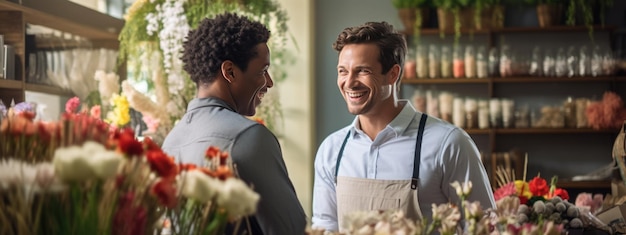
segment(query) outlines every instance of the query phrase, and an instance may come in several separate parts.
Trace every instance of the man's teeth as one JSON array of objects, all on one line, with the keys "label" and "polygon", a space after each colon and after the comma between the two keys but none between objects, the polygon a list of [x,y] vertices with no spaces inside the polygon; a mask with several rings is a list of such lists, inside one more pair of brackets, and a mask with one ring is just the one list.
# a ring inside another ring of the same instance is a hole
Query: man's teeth
[{"label": "man's teeth", "polygon": [[261,99],[263,98],[265,94],[263,93],[258,93],[258,98]]},{"label": "man's teeth", "polygon": [[353,92],[347,92],[347,95],[351,98],[358,98],[364,95],[366,93],[364,92],[355,93]]}]

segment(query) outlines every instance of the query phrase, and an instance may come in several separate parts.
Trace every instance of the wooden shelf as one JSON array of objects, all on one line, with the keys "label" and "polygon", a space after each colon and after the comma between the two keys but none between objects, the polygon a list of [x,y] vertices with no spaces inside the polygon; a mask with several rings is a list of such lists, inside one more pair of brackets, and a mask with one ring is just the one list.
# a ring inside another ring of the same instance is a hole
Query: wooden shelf
[{"label": "wooden shelf", "polygon": [[558,187],[566,189],[606,189],[611,187],[611,181],[609,180],[600,180],[598,181],[559,181],[557,184]]},{"label": "wooden shelf", "polygon": [[56,87],[48,85],[39,84],[25,83],[25,90],[28,91],[38,92],[42,93],[51,94],[70,97],[75,95],[70,91],[66,90]]},{"label": "wooden shelf", "polygon": [[501,83],[539,83],[576,82],[626,82],[626,77],[618,76],[581,77],[544,77],[522,76],[515,77],[475,78],[446,78],[424,79],[403,79],[402,84],[478,84]]},{"label": "wooden shelf", "polygon": [[0,78],[0,88],[5,89],[15,89],[19,90],[23,89],[23,85],[22,81],[5,79]]},{"label": "wooden shelf", "polygon": [[617,81],[616,77],[609,76],[589,77],[538,77],[529,76],[525,77],[504,77],[492,78],[494,83],[540,83],[561,82],[604,82]]},{"label": "wooden shelf", "polygon": [[482,79],[474,78],[447,78],[421,79],[416,78],[412,79],[403,79],[401,82],[404,84],[482,84],[486,84],[492,81],[490,78],[480,78]]},{"label": "wooden shelf", "polygon": [[118,34],[124,25],[124,21],[66,0],[20,0],[21,4],[5,0],[0,0],[0,11],[18,11],[23,13],[24,19],[27,23],[39,25],[55,29],[64,32],[70,33],[90,39],[99,40],[118,40]]},{"label": "wooden shelf", "polygon": [[469,134],[479,134],[483,135],[487,134],[491,134],[492,130],[493,129],[477,129],[473,128],[475,129],[465,129],[465,131]]},{"label": "wooden shelf", "polygon": [[608,129],[597,130],[589,128],[511,128],[509,129],[495,129],[495,134],[582,134],[605,133],[613,133],[617,134],[618,130]]},{"label": "wooden shelf", "polygon": [[[554,26],[542,28],[540,27],[505,27],[497,29],[481,30],[471,30],[465,29],[461,30],[461,35],[482,34],[490,34],[513,33],[536,33],[559,32],[584,32],[589,31],[589,27],[585,26],[573,26],[563,25],[561,26]],[[420,35],[437,35],[441,34],[440,28],[424,28],[420,30]],[[606,26],[597,25],[592,26],[593,32],[609,32],[615,30],[615,26]],[[452,30],[447,30],[442,33],[444,34],[448,35],[456,33]]]}]

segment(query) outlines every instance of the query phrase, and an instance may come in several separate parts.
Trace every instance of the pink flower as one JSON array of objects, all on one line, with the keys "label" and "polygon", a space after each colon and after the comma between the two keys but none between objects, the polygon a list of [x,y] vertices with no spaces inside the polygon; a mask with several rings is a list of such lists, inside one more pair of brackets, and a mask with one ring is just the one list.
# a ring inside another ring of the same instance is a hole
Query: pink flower
[{"label": "pink flower", "polygon": [[150,116],[144,115],[142,119],[146,124],[148,128],[147,132],[152,133],[156,132],[157,127],[158,129],[159,123],[160,123],[158,119],[155,119]]},{"label": "pink flower", "polygon": [[96,105],[92,107],[91,106],[90,113],[93,118],[95,118],[100,119],[101,117],[101,107],[100,105]]},{"label": "pink flower", "polygon": [[505,197],[513,195],[516,195],[517,190],[515,185],[514,182],[511,182],[501,187],[494,191],[494,199],[497,201]]},{"label": "pink flower", "polygon": [[80,100],[77,96],[71,98],[66,102],[65,111],[68,113],[74,113],[77,111],[80,104]]}]

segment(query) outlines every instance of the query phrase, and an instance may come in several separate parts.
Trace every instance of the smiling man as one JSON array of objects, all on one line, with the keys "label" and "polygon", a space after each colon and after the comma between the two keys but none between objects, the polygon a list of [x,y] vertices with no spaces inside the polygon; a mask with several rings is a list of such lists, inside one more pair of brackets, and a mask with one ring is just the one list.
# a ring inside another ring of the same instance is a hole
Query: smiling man
[{"label": "smiling man", "polygon": [[245,117],[254,115],[264,95],[274,84],[268,72],[270,64],[270,52],[267,44],[270,34],[266,27],[245,17],[229,13],[225,13],[202,21],[197,29],[190,31],[184,44],[183,60],[185,69],[197,86],[197,97],[190,102],[185,114],[166,138],[162,147],[164,151],[175,157],[177,162],[205,165],[205,152],[209,146],[214,146],[229,153],[238,171],[240,178],[250,185],[260,196],[256,215],[250,217],[251,231],[247,231],[247,224],[241,224],[240,234],[268,235],[305,234],[306,216],[299,202],[285,165],[279,143],[274,135],[264,126]]},{"label": "smiling man", "polygon": [[333,46],[339,54],[337,68],[337,85],[347,105],[348,111],[357,116],[351,124],[329,135],[322,143],[318,150],[315,161],[315,172],[312,227],[335,231],[345,231],[344,216],[357,211],[388,210],[402,210],[408,218],[417,219],[422,216],[431,219],[431,205],[451,202],[460,205],[460,200],[449,183],[472,181],[473,189],[468,201],[479,201],[484,209],[495,207],[492,190],[477,148],[470,136],[463,130],[446,122],[419,112],[406,100],[397,99],[407,48],[405,38],[385,22],[370,22],[363,25],[344,29],[339,35]]}]

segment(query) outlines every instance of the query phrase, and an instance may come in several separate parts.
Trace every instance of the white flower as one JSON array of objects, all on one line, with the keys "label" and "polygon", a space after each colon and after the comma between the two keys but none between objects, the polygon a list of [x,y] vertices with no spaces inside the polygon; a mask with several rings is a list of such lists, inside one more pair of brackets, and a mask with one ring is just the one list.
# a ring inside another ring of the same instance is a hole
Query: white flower
[{"label": "white flower", "polygon": [[245,184],[242,180],[235,178],[227,178],[225,183],[218,196],[217,200],[217,204],[225,208],[229,215],[236,218],[252,214],[256,212],[256,207],[260,196]]},{"label": "white flower", "polygon": [[97,152],[89,159],[89,163],[93,171],[98,178],[103,179],[107,179],[113,177],[117,174],[119,167],[124,160],[123,156],[118,153],[114,151],[104,151],[102,152]]},{"label": "white flower", "polygon": [[116,73],[110,72],[112,73],[106,73],[105,71],[99,70],[95,72],[95,74],[94,78],[99,82],[98,85],[98,90],[100,94],[102,100],[109,100],[111,96],[115,93],[119,92],[120,87],[119,82],[119,77]]},{"label": "white flower", "polygon": [[85,157],[84,152],[82,148],[77,146],[71,146],[69,147],[56,149],[53,160],[53,164],[55,168],[55,172],[58,177],[64,181],[82,181],[92,179],[96,177],[93,171],[92,171],[89,163]]},{"label": "white flower", "polygon": [[205,203],[209,201],[217,194],[221,187],[223,187],[223,183],[219,180],[211,177],[197,170],[192,170],[185,173],[182,179],[182,185],[181,194],[186,197],[200,202]]},{"label": "white flower", "polygon": [[461,198],[465,198],[470,195],[472,187],[472,183],[471,181],[467,181],[463,183],[462,184],[457,181],[454,181],[451,185],[455,190],[457,195]]},{"label": "white flower", "polygon": [[107,150],[102,144],[92,141],[88,141],[84,143],[82,147],[72,146],[65,148],[60,148],[55,151],[53,162],[56,176],[57,175],[64,181],[84,181],[97,178],[104,179],[114,176],[117,172],[119,166],[124,158],[116,152]]}]

